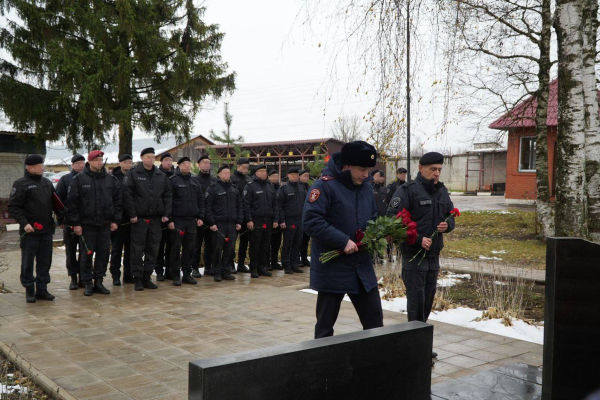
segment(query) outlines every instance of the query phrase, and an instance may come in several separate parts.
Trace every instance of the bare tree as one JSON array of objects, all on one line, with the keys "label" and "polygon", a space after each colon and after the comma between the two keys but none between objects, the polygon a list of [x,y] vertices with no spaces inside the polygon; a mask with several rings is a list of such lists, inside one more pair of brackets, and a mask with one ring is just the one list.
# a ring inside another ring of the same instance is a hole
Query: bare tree
[{"label": "bare tree", "polygon": [[356,115],[344,115],[346,116],[341,116],[334,121],[331,129],[331,133],[332,137],[339,140],[344,142],[348,142],[361,139],[363,135],[362,121],[360,117]]}]

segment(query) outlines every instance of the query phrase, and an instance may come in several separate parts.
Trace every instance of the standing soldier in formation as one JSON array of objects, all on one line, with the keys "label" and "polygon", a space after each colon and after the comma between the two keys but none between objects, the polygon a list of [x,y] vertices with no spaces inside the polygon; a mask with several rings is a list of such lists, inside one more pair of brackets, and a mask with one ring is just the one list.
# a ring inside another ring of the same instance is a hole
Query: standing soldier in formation
[{"label": "standing soldier in formation", "polygon": [[[78,241],[76,237],[73,233],[73,227],[63,221],[59,221],[63,224],[63,242],[65,247],[66,257],[66,267],[71,280],[69,287],[70,290],[74,290],[83,285],[80,277],[78,278],[80,271],[78,255]],[[71,160],[71,172],[61,177],[56,187],[56,192],[63,204],[67,204],[67,196],[69,187],[74,177],[84,169],[85,165],[85,159],[83,155],[79,154],[75,154]]]},{"label": "standing soldier in formation", "polygon": [[279,223],[283,231],[283,245],[281,259],[286,274],[290,274],[294,272],[301,273],[304,271],[298,267],[300,248],[302,240],[302,214],[306,191],[303,185],[299,184],[299,172],[298,168],[293,167],[288,170],[287,174],[288,182],[280,187],[278,194]]},{"label": "standing soldier in formation", "polygon": [[212,237],[211,242],[214,247],[212,262],[214,281],[219,282],[223,279],[228,280],[233,280],[236,278],[231,275],[230,265],[234,256],[234,249],[238,231],[240,231],[243,220],[243,209],[241,196],[237,189],[231,182],[230,177],[231,175],[229,166],[224,165],[219,168],[216,182],[210,185],[206,192],[205,215],[206,223],[209,227],[212,233]]},{"label": "standing soldier in formation", "polygon": [[[308,249],[310,237],[307,233],[303,231],[302,237],[302,241],[300,251],[300,257],[299,266],[310,266],[310,262],[308,260]],[[310,171],[306,169],[300,171],[299,176],[300,185],[304,186],[306,193],[308,193],[311,184],[310,181]]]},{"label": "standing soldier in formation", "polygon": [[[121,286],[121,260],[123,260],[123,283],[134,283],[130,261],[130,226],[129,217],[122,206],[122,217],[117,230],[111,233],[111,247],[110,270],[113,280],[113,286]],[[119,156],[119,165],[112,170],[112,174],[119,182],[119,188],[122,200],[123,198],[123,182],[125,176],[132,166],[132,156],[129,154],[123,154]]]},{"label": "standing soldier in formation", "polygon": [[124,200],[125,210],[130,217],[131,227],[131,266],[135,281],[135,290],[156,289],[157,287],[151,280],[152,272],[156,264],[156,259],[161,236],[161,223],[166,223],[171,213],[172,203],[172,195],[167,176],[154,166],[155,155],[153,148],[142,149],[141,155],[142,163],[131,169],[126,176],[124,182]]},{"label": "standing soldier in formation", "polygon": [[[208,275],[212,275],[212,252],[211,235],[207,225],[203,224],[202,226],[198,227],[197,232],[196,250],[194,251],[192,264],[193,266],[192,277],[199,278],[202,276],[199,270],[202,246],[204,243],[204,273]],[[203,198],[205,198],[206,192],[211,183],[215,182],[215,178],[211,174],[211,163],[208,155],[204,154],[198,160],[198,165],[199,171],[196,179],[202,191]]]},{"label": "standing soldier in formation", "polygon": [[382,170],[376,170],[372,172],[372,178],[373,192],[378,212],[378,216],[385,216],[387,209],[387,204],[386,200],[387,196],[387,188],[385,185],[385,176]]},{"label": "standing soldier in formation", "polygon": [[[407,312],[409,321],[416,320],[426,322],[430,314],[437,286],[437,278],[440,266],[439,261],[439,254],[443,247],[443,233],[448,233],[454,229],[454,218],[450,216],[447,222],[443,221],[449,216],[453,206],[446,188],[439,180],[443,164],[443,155],[436,152],[431,152],[423,155],[419,161],[419,172],[415,180],[407,184],[399,186],[391,200],[387,214],[392,215],[405,208],[411,213],[412,218],[417,224],[418,237],[415,245],[410,245],[406,242],[402,244],[402,278],[406,287],[407,299]],[[423,248],[426,252],[422,261],[420,255],[416,260],[410,261]],[[429,237],[435,231],[439,232],[434,239]],[[433,352],[433,357],[438,356]]]},{"label": "standing soldier in formation", "polygon": [[[163,224],[161,238],[155,271],[157,276],[157,281],[164,281],[165,279],[171,279],[169,259],[170,250],[172,242],[171,241],[172,235],[169,234],[168,229],[166,229],[166,224]],[[162,172],[169,178],[174,175],[173,159],[170,153],[167,152],[161,155],[160,159],[161,163],[158,169]]]},{"label": "standing soldier in formation", "polygon": [[[173,285],[179,286],[183,283],[190,284],[197,284],[196,280],[191,276],[192,268],[192,259],[196,244],[197,229],[203,225],[204,211],[204,201],[202,189],[198,182],[191,174],[191,160],[187,157],[183,157],[178,160],[178,169],[173,176],[169,179],[173,196],[172,209],[172,218],[168,225],[171,241],[170,264],[172,275]],[[181,270],[184,274],[181,279]]]},{"label": "standing soldier in formation", "polygon": [[[279,262],[278,262],[282,239],[282,231],[279,225],[272,230],[270,246],[270,269],[281,270],[283,268]],[[273,186],[276,196],[277,197],[278,192],[280,188],[279,177],[279,173],[273,169],[268,172],[269,183]],[[273,220],[278,222],[278,219]]]},{"label": "standing soldier in formation", "polygon": [[[43,156],[36,154],[26,156],[24,177],[20,178],[13,183],[8,204],[9,213],[19,224],[21,255],[21,270],[20,279],[21,283],[26,290],[26,301],[33,304],[37,299],[52,301],[55,297],[47,291],[47,286],[50,281],[50,276],[49,272],[52,259],[52,238],[55,226],[52,216],[53,209],[58,211],[57,207],[53,207],[53,196],[56,196],[54,187],[50,181],[43,177]],[[34,260],[36,264],[36,276],[34,276]]]},{"label": "standing soldier in formation", "polygon": [[[237,169],[231,177],[231,182],[237,189],[241,197],[245,185],[252,181],[249,175],[249,159],[243,157],[238,159],[237,164]],[[244,233],[247,231],[245,226],[246,218],[244,218],[244,223],[240,232],[240,236],[237,259],[237,272],[249,273],[249,269],[245,266],[245,262],[249,241],[249,235]],[[235,268],[232,261],[231,265],[233,273],[236,273]]]},{"label": "standing soldier in formation", "polygon": [[267,169],[265,165],[256,165],[254,171],[254,177],[252,182],[246,185],[243,192],[244,207],[250,238],[250,269],[252,278],[258,278],[260,275],[267,276],[273,275],[269,272],[270,256],[269,249],[272,229],[278,227],[278,217],[277,212],[276,193],[273,187],[267,180]]},{"label": "standing soldier in formation", "polygon": [[396,170],[396,180],[395,180],[387,186],[386,203],[388,206],[392,197],[398,188],[406,182],[407,178],[407,169],[401,167]]},{"label": "standing soldier in formation", "polygon": [[[333,335],[334,327],[344,295],[348,293],[364,329],[369,329],[383,326],[383,316],[381,302],[371,255],[367,252],[360,252],[356,242],[357,230],[365,231],[368,221],[376,218],[377,212],[370,183],[365,182],[368,176],[368,170],[376,164],[376,152],[374,147],[363,141],[356,141],[345,144],[339,153],[333,154],[321,178],[312,187],[307,199],[303,217],[306,231],[312,236],[310,287],[318,292],[316,308],[317,321],[315,327],[315,339]],[[343,250],[344,254],[324,264],[319,261],[320,254],[331,250]]]},{"label": "standing soldier in formation", "polygon": [[[103,164],[103,151],[93,150],[88,155],[88,162],[82,172],[75,176],[69,188],[68,199],[68,219],[73,228],[74,233],[80,238],[80,259],[81,277],[85,287],[84,296],[90,296],[95,292],[103,294],[110,294],[109,290],[104,287],[103,282],[109,260],[110,248],[110,232],[117,230],[122,217],[121,204],[121,196],[118,179],[107,173]],[[92,258],[95,253],[95,259],[92,267]]]}]

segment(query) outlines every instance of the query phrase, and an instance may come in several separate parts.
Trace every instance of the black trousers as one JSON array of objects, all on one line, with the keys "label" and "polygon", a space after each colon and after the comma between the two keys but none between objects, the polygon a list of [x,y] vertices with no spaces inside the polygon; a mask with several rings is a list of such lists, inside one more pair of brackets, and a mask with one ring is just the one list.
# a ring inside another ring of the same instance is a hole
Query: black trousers
[{"label": "black trousers", "polygon": [[78,276],[80,269],[78,254],[78,238],[73,234],[73,230],[71,226],[64,225],[66,226],[63,229],[63,241],[65,246],[66,260],[66,266],[69,276]]},{"label": "black trousers", "polygon": [[277,228],[272,230],[270,246],[270,261],[272,265],[278,262],[279,256],[282,240],[282,236],[283,236],[281,228]]},{"label": "black trousers", "polygon": [[250,235],[250,266],[251,270],[257,271],[262,269],[267,270],[270,263],[270,255],[269,251],[272,229],[273,222],[272,218],[256,217],[254,220],[254,229],[245,235]]},{"label": "black trousers", "polygon": [[[82,237],[79,237],[80,243],[80,261],[81,279],[83,283],[91,282],[92,279],[101,279],[105,276],[109,259],[110,247],[110,228],[108,225],[102,226],[82,225],[83,232]],[[87,254],[91,251],[91,254]]]},{"label": "black trousers", "polygon": [[293,218],[286,218],[286,227],[283,231],[283,245],[281,258],[282,264],[286,269],[290,269],[298,265],[299,261],[300,247],[301,247],[302,237],[301,217],[295,217]]},{"label": "black trousers", "polygon": [[169,264],[173,279],[178,278],[182,269],[184,275],[190,275],[192,268],[193,254],[195,253],[197,229],[196,218],[179,218],[175,217],[173,220],[175,226],[175,230],[168,230],[168,234],[171,236],[170,241],[171,243],[169,257]]},{"label": "black trousers", "polygon": [[155,271],[157,275],[161,275],[170,276],[170,258],[169,256],[171,252],[172,242],[173,237],[167,228],[167,223],[162,223],[162,229],[161,238],[158,251],[156,264]]},{"label": "black trousers", "polygon": [[439,271],[439,257],[429,258],[425,257],[419,266],[419,257],[411,263],[408,257],[402,256],[402,278],[406,288],[408,321],[416,320],[426,322],[430,314],[437,287],[437,279]]},{"label": "black trousers", "polygon": [[[317,321],[315,327],[315,339],[334,335],[334,331],[333,327],[337,319],[344,293],[338,293],[318,292],[316,311]],[[360,294],[348,294],[358,315],[364,330],[383,326],[383,315],[380,296],[377,286],[368,293],[363,290]]]},{"label": "black trousers", "polygon": [[[249,244],[249,233],[245,233],[247,229],[244,222],[244,224],[242,224],[242,228],[239,233],[239,242],[237,258],[237,263],[244,265],[248,250]],[[233,264],[233,259],[232,262]]]},{"label": "black trousers", "polygon": [[[23,287],[27,288],[36,286],[38,290],[47,288],[47,284],[51,281],[49,272],[52,260],[52,233],[45,233],[41,234],[33,233],[29,233],[24,235],[20,241],[21,253],[21,267],[20,280]],[[35,271],[36,273],[34,277],[34,260],[35,262]]]},{"label": "black trousers", "polygon": [[235,248],[235,242],[238,234],[235,228],[235,223],[228,223],[220,222],[222,223],[217,223],[218,231],[214,232],[211,231],[212,235],[211,241],[214,245],[213,256],[212,258],[213,262],[212,266],[215,273],[220,272],[225,274],[229,272],[230,265],[233,263]]},{"label": "black trousers", "polygon": [[200,268],[200,263],[202,246],[204,245],[204,267],[210,270],[212,263],[212,257],[213,253],[212,242],[212,237],[210,229],[206,226],[201,227],[197,228],[196,241],[195,252],[194,250],[192,264],[193,268]]},{"label": "black trousers", "polygon": [[308,248],[310,239],[309,235],[303,232],[301,247],[300,253],[301,261],[307,259],[308,253]]},{"label": "black trousers", "polygon": [[131,269],[130,256],[131,242],[130,238],[131,232],[131,224],[121,225],[117,231],[111,232],[111,246],[110,269],[111,274],[113,278],[120,278],[121,274],[120,267],[121,269],[121,259],[123,263],[123,277],[128,278],[133,278]]},{"label": "black trousers", "polygon": [[131,257],[130,261],[133,275],[135,279],[149,279],[156,264],[156,259],[161,238],[162,230],[160,217],[142,218],[138,218],[138,222],[131,225]]}]

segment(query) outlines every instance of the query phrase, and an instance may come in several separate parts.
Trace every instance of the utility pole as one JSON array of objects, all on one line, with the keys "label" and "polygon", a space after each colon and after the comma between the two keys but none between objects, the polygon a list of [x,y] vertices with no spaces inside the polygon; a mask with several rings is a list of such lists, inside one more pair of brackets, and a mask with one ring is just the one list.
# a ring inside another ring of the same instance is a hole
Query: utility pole
[{"label": "utility pole", "polygon": [[410,106],[411,102],[410,89],[410,0],[407,0],[406,7],[406,78],[406,98],[407,104],[406,104],[407,138],[407,182],[411,182],[411,150],[410,145],[411,129],[411,117]]}]

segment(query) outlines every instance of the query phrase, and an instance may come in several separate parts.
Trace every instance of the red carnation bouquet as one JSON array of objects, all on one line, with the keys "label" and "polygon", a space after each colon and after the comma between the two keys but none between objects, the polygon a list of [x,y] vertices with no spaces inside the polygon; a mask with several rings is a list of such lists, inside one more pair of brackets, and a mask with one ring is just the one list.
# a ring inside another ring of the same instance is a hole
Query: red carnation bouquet
[{"label": "red carnation bouquet", "polygon": [[[43,230],[44,228],[45,227],[41,224],[37,222],[34,222],[33,225],[34,230],[39,231]],[[28,232],[24,232],[20,237],[20,239],[24,239],[23,238],[27,233]]]},{"label": "red carnation bouquet", "polygon": [[[412,257],[409,261],[410,262],[414,261],[420,254],[421,256],[418,265],[420,265],[428,252],[425,249],[421,248],[419,252]],[[446,217],[443,222],[448,222],[448,220],[452,217],[459,217],[460,213],[459,209],[455,208],[453,208]],[[433,243],[433,239],[437,236],[438,232],[436,229],[430,236],[430,238]]]},{"label": "red carnation bouquet", "polygon": [[[388,216],[381,216],[374,220],[368,221],[366,230],[357,230],[355,237],[355,241],[360,251],[367,251],[373,255],[378,255],[382,256],[385,252],[389,242],[393,243],[397,245],[406,241],[408,244],[415,244],[417,237],[417,224],[412,220],[409,212],[405,208],[394,217]],[[319,262],[326,263],[345,253],[343,250],[332,250],[321,254],[319,258]]]}]

